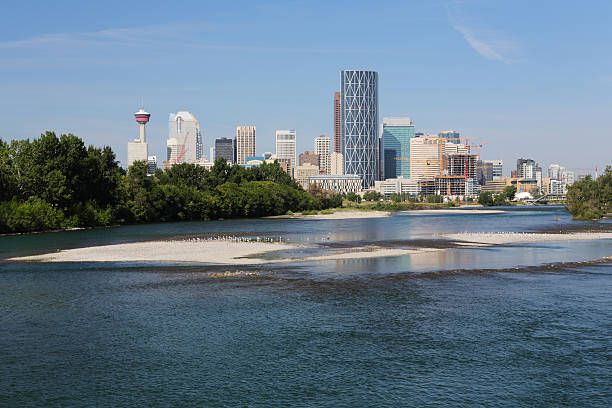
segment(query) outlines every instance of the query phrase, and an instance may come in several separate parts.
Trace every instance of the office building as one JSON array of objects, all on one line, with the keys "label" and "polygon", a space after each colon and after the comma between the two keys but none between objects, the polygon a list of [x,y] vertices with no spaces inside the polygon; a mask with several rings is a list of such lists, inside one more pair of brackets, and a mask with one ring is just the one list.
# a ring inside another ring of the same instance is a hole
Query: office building
[{"label": "office building", "polygon": [[128,169],[135,161],[148,161],[148,145],[146,141],[146,132],[145,128],[150,118],[150,113],[146,112],[142,107],[139,111],[134,114],[136,120],[139,125],[139,138],[134,140],[133,142],[128,142],[127,153],[127,165]]},{"label": "office building", "polygon": [[362,186],[362,179],[357,175],[315,175],[310,177],[309,178],[309,185],[315,185],[324,191],[328,191],[341,194],[356,193],[360,193],[363,191]]},{"label": "office building", "polygon": [[300,166],[304,165],[305,164],[309,164],[314,165],[318,167],[319,166],[320,156],[311,151],[304,151],[306,152],[300,154],[298,157],[298,162]]},{"label": "office building", "polygon": [[251,157],[256,155],[256,126],[238,126],[236,130],[236,136],[234,146],[234,163],[241,164],[246,164],[246,157]]},{"label": "office building", "polygon": [[330,156],[331,152],[331,140],[328,136],[321,135],[315,139],[315,152],[319,157],[319,163],[318,165],[322,174],[330,174],[331,158]]},{"label": "office building", "polygon": [[329,174],[332,175],[343,175],[344,173],[344,165],[343,156],[341,153],[333,152],[330,155],[330,169]]},{"label": "office building", "polygon": [[420,191],[419,188],[419,181],[411,179],[406,179],[402,177],[393,178],[382,181],[377,181],[376,180],[374,190],[386,197],[388,197],[392,194],[403,194],[418,195]]},{"label": "office building", "polygon": [[383,118],[382,125],[382,139],[384,152],[383,156],[384,170],[384,178],[394,178],[401,177],[406,179],[410,177],[410,139],[415,138],[415,131],[414,126],[409,117],[397,117],[395,118]]},{"label": "office building", "polygon": [[362,177],[364,189],[372,187],[379,176],[378,98],[378,73],[373,71],[353,70],[342,70],[341,75],[341,89],[340,93],[341,105],[341,140],[345,174],[356,174]]},{"label": "office building", "polygon": [[516,174],[517,178],[535,179],[536,175],[536,164],[533,159],[529,159],[520,158],[517,159]]},{"label": "office building", "polygon": [[479,185],[484,186],[487,182],[501,180],[503,175],[503,160],[479,160],[477,164],[476,178]]},{"label": "office building", "polygon": [[276,155],[279,162],[282,160],[288,164],[288,172],[291,176],[292,171],[295,166],[296,158],[296,134],[295,130],[276,130]]},{"label": "office building", "polygon": [[169,155],[168,160],[171,164],[182,163],[194,163],[202,158],[202,138],[198,122],[192,114],[186,111],[181,111],[175,114],[172,112],[169,116],[169,138],[167,142],[168,148],[176,149],[173,154]]},{"label": "office building", "polygon": [[439,138],[423,137],[414,138],[410,139],[410,172],[411,178],[417,180],[431,179],[441,174],[440,167],[441,169]]},{"label": "office building", "polygon": [[294,175],[295,181],[299,184],[305,189],[307,189],[309,185],[309,177],[314,176],[319,176],[319,170],[318,166],[310,164],[304,164],[306,165],[294,166]]},{"label": "office building", "polygon": [[224,159],[231,164],[233,163],[234,153],[234,140],[227,138],[219,138],[215,140],[215,150],[214,160],[215,162],[219,157]]},{"label": "office building", "polygon": [[341,123],[342,114],[341,105],[340,92],[335,92],[334,95],[334,152],[342,153],[342,146],[341,137],[342,133],[341,128]]},{"label": "office building", "polygon": [[148,156],[148,161],[147,159],[148,165],[148,174],[154,174],[157,168],[157,157],[155,156]]}]

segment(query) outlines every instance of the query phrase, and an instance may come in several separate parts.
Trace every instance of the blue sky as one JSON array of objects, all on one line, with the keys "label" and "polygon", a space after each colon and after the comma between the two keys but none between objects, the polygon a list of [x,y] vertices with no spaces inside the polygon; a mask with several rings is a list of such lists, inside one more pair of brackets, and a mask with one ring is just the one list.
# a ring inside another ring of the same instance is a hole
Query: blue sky
[{"label": "blue sky", "polygon": [[95,2],[61,1],[21,1],[3,5],[0,20],[0,138],[7,139],[35,137],[45,130],[77,134],[89,144],[112,146],[121,161],[125,163],[126,143],[139,135],[133,115],[142,99],[152,116],[148,127],[149,153],[164,157],[169,113],[187,109],[197,117],[203,130],[206,154],[215,137],[233,137],[237,124],[257,125],[257,152],[273,151],[275,129],[297,129],[299,151],[313,148],[313,139],[320,134],[333,135],[333,92],[338,89],[340,69],[371,69],[380,72],[380,116],[411,116],[417,131],[430,132],[454,129],[475,141],[488,142],[482,150],[482,158],[503,159],[508,174],[518,157],[531,157],[545,166],[555,161],[572,168],[601,167],[612,162],[612,2],[606,1],[343,1],[258,1],[209,2],[203,1],[146,2],[114,1]]}]

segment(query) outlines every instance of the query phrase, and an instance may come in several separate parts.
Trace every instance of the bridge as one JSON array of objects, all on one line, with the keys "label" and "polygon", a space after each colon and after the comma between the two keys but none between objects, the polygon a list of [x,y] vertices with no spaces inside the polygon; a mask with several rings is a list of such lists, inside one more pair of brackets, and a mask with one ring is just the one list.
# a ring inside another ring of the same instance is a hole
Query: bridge
[{"label": "bridge", "polygon": [[523,200],[527,204],[547,204],[551,202],[562,202],[566,201],[566,195],[564,194],[546,194],[536,198]]}]

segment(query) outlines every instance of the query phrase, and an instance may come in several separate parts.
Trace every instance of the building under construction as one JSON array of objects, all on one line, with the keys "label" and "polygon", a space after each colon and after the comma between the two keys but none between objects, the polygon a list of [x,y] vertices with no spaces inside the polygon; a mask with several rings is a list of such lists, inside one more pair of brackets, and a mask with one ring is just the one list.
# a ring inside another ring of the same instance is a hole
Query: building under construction
[{"label": "building under construction", "polygon": [[476,164],[479,158],[479,154],[467,154],[462,153],[458,154],[451,154],[443,155],[443,164],[444,170],[443,174],[436,176],[432,179],[424,180],[419,182],[421,194],[425,196],[437,195],[454,196],[472,196],[477,193],[475,184],[476,168]]}]

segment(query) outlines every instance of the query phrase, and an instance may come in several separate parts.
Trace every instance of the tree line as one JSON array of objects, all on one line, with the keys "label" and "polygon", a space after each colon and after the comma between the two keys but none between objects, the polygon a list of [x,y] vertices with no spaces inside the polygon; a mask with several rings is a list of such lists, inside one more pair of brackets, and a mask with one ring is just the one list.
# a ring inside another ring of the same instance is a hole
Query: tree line
[{"label": "tree line", "polygon": [[115,155],[110,147],[86,147],[81,139],[71,134],[58,136],[53,132],[46,132],[36,139],[6,142],[0,139],[0,233],[41,231],[55,229],[137,223],[282,215],[290,211],[318,210],[342,205],[342,196],[315,189],[310,193],[303,190],[277,163],[248,168],[236,165],[230,166],[222,159],[217,160],[210,170],[193,164],[183,163],[174,165],[168,170],[157,169],[154,175],[148,175],[146,161],[136,162],[126,171],[120,167]]},{"label": "tree line", "polygon": [[612,216],[612,166],[607,166],[603,174],[595,180],[589,175],[582,180],[574,183],[569,187],[566,197],[567,202],[566,206],[575,219],[584,220],[594,220]]}]

